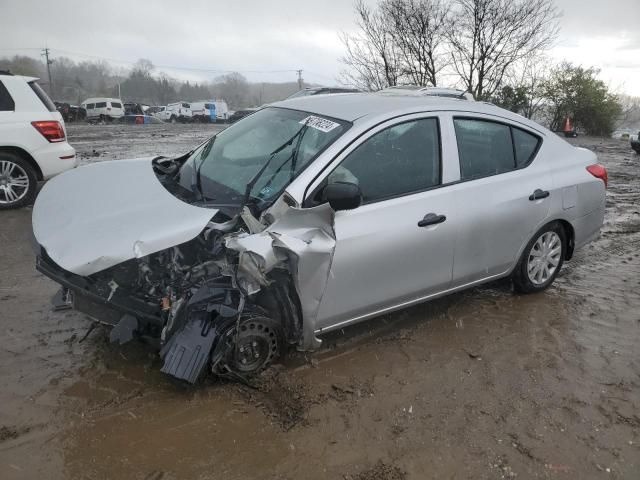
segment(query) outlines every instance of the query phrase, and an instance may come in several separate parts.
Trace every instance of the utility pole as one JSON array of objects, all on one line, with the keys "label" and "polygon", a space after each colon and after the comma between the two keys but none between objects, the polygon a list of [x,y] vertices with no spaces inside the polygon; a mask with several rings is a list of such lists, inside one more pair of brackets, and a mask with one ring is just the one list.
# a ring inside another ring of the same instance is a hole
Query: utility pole
[{"label": "utility pole", "polygon": [[42,51],[42,55],[45,57],[48,76],[49,86],[49,93],[52,97],[53,95],[53,84],[51,75],[50,66],[53,62],[53,60],[49,58],[49,53],[50,49],[46,46]]},{"label": "utility pole", "polygon": [[298,75],[298,86],[299,90],[302,90],[303,88],[303,83],[302,74],[303,70],[301,69],[297,70],[296,71]]}]

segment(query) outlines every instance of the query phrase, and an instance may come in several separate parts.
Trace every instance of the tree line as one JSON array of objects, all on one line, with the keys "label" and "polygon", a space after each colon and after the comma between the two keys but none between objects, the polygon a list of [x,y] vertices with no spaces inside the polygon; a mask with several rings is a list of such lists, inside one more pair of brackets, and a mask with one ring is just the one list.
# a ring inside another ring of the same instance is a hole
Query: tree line
[{"label": "tree line", "polygon": [[340,34],[346,53],[340,60],[346,67],[342,74],[343,81],[366,90],[379,90],[387,87],[407,84],[425,86],[455,86],[473,94],[477,100],[488,101],[548,125],[553,130],[563,129],[565,118],[570,117],[574,125],[590,134],[610,134],[624,109],[619,98],[610,92],[606,84],[598,79],[599,70],[563,62],[553,67],[545,53],[554,43],[558,35],[560,15],[552,0],[381,0],[372,7],[361,0],[355,2],[357,32]]},{"label": "tree line", "polygon": [[234,72],[219,76],[208,82],[180,81],[155,68],[152,62],[146,59],[140,59],[128,71],[118,70],[105,61],[84,61],[78,62],[66,57],[56,57],[50,66],[52,80],[49,86],[46,65],[38,59],[26,56],[16,56],[9,58],[0,59],[0,70],[9,70],[11,73],[38,77],[53,100],[77,104],[90,97],[120,97],[124,102],[129,101],[154,105],[165,105],[172,102],[203,100],[217,98],[225,99],[230,109],[255,107],[285,98],[298,90],[297,82],[272,83],[268,82],[256,83],[249,82],[243,75]]}]

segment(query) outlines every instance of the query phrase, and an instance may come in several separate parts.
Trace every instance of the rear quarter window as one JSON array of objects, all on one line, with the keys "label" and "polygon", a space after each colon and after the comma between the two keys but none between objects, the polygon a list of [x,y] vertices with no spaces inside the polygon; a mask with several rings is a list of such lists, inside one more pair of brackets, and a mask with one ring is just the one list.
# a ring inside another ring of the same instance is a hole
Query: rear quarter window
[{"label": "rear quarter window", "polygon": [[532,159],[535,155],[538,149],[541,140],[536,136],[517,128],[512,128],[514,146],[514,150],[516,155],[516,163],[518,168],[526,166]]},{"label": "rear quarter window", "polygon": [[46,93],[40,86],[37,82],[33,81],[28,83],[28,84],[33,91],[47,109],[48,111],[53,112],[57,111],[55,104],[51,100]]},{"label": "rear quarter window", "polygon": [[111,102],[111,106],[114,108],[122,108],[122,104],[117,102]]},{"label": "rear quarter window", "polygon": [[0,111],[15,111],[15,103],[2,81],[0,81]]}]

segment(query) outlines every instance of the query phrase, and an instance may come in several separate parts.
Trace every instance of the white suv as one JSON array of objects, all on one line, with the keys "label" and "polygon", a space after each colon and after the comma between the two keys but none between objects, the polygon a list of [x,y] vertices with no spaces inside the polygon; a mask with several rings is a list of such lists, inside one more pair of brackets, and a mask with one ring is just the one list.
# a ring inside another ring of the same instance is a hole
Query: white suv
[{"label": "white suv", "polygon": [[18,76],[0,70],[0,209],[14,208],[32,203],[35,197],[38,182],[77,166],[77,160],[74,148],[67,143],[63,118],[47,95],[37,83],[37,78]]}]

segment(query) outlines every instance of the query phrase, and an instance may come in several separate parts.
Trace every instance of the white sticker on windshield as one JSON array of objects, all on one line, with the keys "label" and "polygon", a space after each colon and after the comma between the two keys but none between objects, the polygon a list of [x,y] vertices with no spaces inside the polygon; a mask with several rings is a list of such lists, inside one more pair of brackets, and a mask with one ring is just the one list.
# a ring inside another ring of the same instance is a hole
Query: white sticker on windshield
[{"label": "white sticker on windshield", "polygon": [[307,117],[299,122],[301,124],[307,124],[308,126],[326,133],[340,126],[340,124],[323,118],[311,115]]}]

